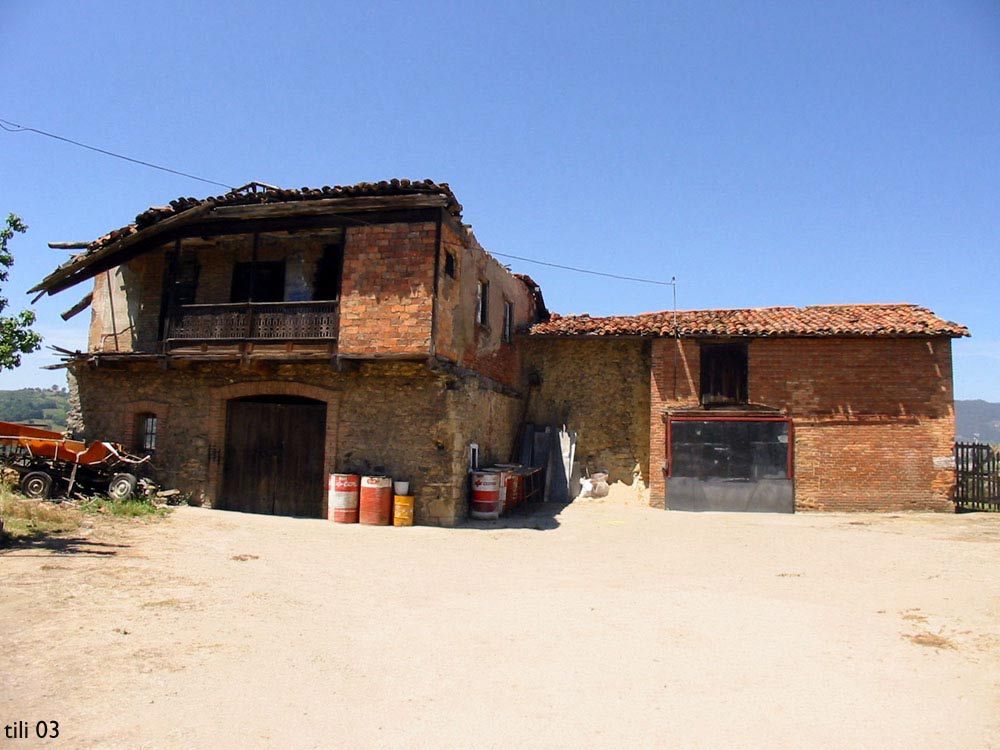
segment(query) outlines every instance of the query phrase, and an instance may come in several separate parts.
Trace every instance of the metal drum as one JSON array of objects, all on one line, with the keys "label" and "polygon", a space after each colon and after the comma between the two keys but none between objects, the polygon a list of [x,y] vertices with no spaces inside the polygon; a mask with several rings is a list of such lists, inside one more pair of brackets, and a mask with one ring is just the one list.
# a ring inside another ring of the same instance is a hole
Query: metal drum
[{"label": "metal drum", "polygon": [[474,471],[471,476],[471,482],[472,492],[470,506],[470,517],[477,519],[493,519],[498,518],[502,508],[501,499],[501,494],[503,486],[502,475],[498,472]]},{"label": "metal drum", "polygon": [[361,524],[372,525],[390,525],[392,518],[393,495],[391,478],[383,476],[366,476],[361,479],[359,506],[359,519]]},{"label": "metal drum", "polygon": [[355,474],[331,474],[329,478],[328,491],[328,518],[334,522],[343,523],[357,523],[359,519],[359,498],[360,476]]}]

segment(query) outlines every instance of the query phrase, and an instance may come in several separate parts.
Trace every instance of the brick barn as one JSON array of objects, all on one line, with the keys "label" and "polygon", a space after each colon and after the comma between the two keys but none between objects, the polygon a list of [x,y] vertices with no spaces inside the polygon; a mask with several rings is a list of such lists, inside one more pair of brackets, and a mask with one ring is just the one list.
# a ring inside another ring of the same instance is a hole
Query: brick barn
[{"label": "brick barn", "polygon": [[952,510],[954,416],[952,380],[951,338],[969,335],[964,327],[938,318],[931,311],[908,303],[666,312],[624,317],[556,316],[531,327],[527,350],[530,365],[551,372],[571,360],[587,364],[589,376],[575,379],[576,389],[541,386],[536,419],[557,417],[579,427],[579,457],[624,478],[638,465],[648,479],[650,504],[661,508],[719,510]]},{"label": "brick barn", "polygon": [[549,316],[539,288],[528,276],[511,273],[479,245],[447,183],[397,181],[288,191],[254,183],[219,197],[180,200],[138,214],[136,222],[89,243],[35,288],[51,295],[88,281],[93,290],[63,317],[92,308],[87,350],[66,355],[77,434],[88,439],[115,440],[153,456],[159,479],[216,508],[325,518],[325,475],[335,472],[381,472],[411,481],[416,523],[453,525],[466,518],[469,445],[478,444],[483,465],[515,458],[526,425],[564,425],[577,432],[580,470],[607,470],[612,481],[653,506],[677,509],[951,510],[953,415],[950,340],[969,332],[914,305],[867,305],[655,313],[628,317]]}]

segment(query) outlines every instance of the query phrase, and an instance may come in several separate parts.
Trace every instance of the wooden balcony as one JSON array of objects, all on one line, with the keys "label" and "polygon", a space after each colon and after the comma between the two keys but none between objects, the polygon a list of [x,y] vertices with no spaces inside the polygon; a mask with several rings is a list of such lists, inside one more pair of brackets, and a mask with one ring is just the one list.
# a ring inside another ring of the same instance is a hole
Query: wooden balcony
[{"label": "wooden balcony", "polygon": [[247,344],[290,344],[294,342],[324,344],[331,344],[338,338],[339,318],[338,303],[330,301],[310,302],[203,304],[184,305],[168,319],[164,337],[167,350],[187,349],[192,345],[202,345],[202,351],[209,344],[215,350],[221,345],[232,345],[244,350]]}]

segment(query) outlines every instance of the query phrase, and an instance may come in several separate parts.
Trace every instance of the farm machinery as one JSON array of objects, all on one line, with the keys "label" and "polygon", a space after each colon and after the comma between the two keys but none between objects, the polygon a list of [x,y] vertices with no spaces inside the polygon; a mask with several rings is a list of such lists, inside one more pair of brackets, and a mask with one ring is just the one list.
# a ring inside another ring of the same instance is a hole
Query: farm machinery
[{"label": "farm machinery", "polygon": [[28,425],[0,421],[0,466],[17,472],[19,489],[29,498],[72,497],[74,490],[107,494],[111,499],[124,500],[136,495],[147,482],[137,476],[150,460],[149,456],[141,457],[129,454],[119,444],[108,442],[93,442],[89,444],[67,438],[60,433]]}]

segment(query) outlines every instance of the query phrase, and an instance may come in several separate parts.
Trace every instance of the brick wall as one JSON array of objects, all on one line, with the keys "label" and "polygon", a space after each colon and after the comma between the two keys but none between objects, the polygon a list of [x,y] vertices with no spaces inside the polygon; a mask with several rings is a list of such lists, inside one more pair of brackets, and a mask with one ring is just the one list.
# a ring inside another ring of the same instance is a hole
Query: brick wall
[{"label": "brick wall", "polygon": [[[748,348],[748,395],[750,403],[779,409],[793,419],[796,507],[805,510],[949,510],[953,470],[935,468],[934,459],[951,457],[954,425],[950,339],[788,339],[751,339]],[[651,394],[652,503],[663,507],[665,493],[662,468],[665,457],[664,409],[698,406],[699,352],[697,341],[654,340],[653,344]]]},{"label": "brick wall", "polygon": [[430,354],[434,288],[434,260],[437,243],[436,222],[382,224],[349,228],[346,233],[345,255],[340,313],[340,353],[352,355],[405,354]]},{"label": "brick wall", "polygon": [[590,340],[545,339],[537,338],[524,341],[527,370],[538,375],[541,384],[530,389],[526,420],[534,424],[558,426],[564,424],[578,433],[577,458],[581,466],[592,471],[607,470],[610,481],[633,485],[636,465],[644,483],[649,479],[650,374],[649,343],[638,339],[595,338]]},{"label": "brick wall", "polygon": [[162,283],[162,254],[155,252],[135,259],[127,264],[97,275],[92,283],[93,299],[90,310],[91,317],[88,335],[88,351],[119,352],[153,350],[157,339]]},{"label": "brick wall", "polygon": [[[435,352],[440,356],[464,367],[477,371],[511,387],[520,387],[520,350],[514,342],[503,342],[504,302],[513,304],[515,330],[535,321],[534,303],[526,286],[507,271],[498,261],[483,250],[470,231],[464,239],[448,221],[443,221],[441,229],[441,255],[438,266],[438,294],[435,315]],[[480,325],[475,316],[477,287],[481,280],[489,283],[487,326]],[[455,278],[447,276],[445,258],[449,252],[455,260]]]},{"label": "brick wall", "polygon": [[696,341],[684,339],[653,339],[651,345],[649,416],[650,433],[649,444],[650,465],[649,470],[650,504],[661,509],[665,503],[666,433],[663,412],[668,409],[697,407],[699,403],[699,346]]}]

